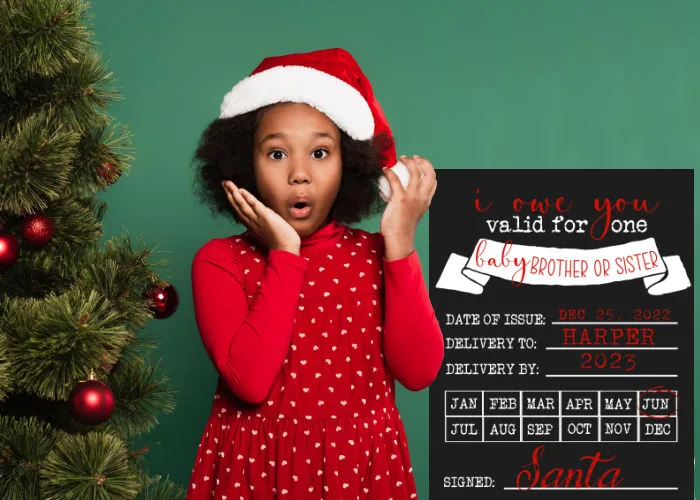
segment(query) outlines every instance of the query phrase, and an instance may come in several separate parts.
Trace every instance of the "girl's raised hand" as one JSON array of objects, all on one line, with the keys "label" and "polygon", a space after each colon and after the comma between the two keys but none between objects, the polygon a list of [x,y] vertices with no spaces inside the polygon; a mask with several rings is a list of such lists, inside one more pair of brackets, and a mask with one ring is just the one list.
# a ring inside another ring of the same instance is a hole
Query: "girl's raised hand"
[{"label": "girl's raised hand", "polygon": [[255,237],[269,249],[285,250],[300,255],[300,236],[291,225],[272,209],[266,206],[245,189],[239,189],[231,180],[221,182],[230,203],[246,227],[252,232]]},{"label": "girl's raised hand", "polygon": [[429,207],[437,186],[436,173],[431,163],[426,159],[416,155],[412,158],[401,155],[400,160],[408,168],[410,176],[407,185],[403,186],[398,176],[390,169],[383,170],[391,186],[391,197],[384,211],[380,224],[380,231],[385,241],[385,252],[387,260],[393,260],[407,256],[413,251],[415,231],[418,223]]}]

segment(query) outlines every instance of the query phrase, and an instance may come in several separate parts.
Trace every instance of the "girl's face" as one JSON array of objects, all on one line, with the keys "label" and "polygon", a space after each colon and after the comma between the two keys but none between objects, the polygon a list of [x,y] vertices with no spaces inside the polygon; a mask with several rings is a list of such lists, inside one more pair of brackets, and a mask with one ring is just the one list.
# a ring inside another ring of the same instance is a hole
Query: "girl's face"
[{"label": "girl's face", "polygon": [[256,184],[261,200],[289,223],[301,237],[308,236],[328,221],[329,212],[336,198],[340,186],[342,168],[339,130],[325,114],[308,105],[295,103],[279,103],[265,110],[260,118],[254,138],[254,169]]}]

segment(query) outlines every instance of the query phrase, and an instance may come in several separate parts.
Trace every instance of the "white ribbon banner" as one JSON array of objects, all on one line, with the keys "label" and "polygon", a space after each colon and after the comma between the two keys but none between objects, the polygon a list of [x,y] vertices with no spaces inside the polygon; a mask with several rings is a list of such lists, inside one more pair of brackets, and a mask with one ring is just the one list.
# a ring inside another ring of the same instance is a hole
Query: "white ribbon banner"
[{"label": "white ribbon banner", "polygon": [[679,255],[661,257],[653,238],[595,249],[562,248],[519,245],[480,238],[469,258],[452,252],[435,287],[473,294],[481,294],[491,276],[511,281],[515,287],[523,284],[540,285],[581,286],[598,285],[642,278],[649,295],[662,295],[683,290],[692,286]]}]

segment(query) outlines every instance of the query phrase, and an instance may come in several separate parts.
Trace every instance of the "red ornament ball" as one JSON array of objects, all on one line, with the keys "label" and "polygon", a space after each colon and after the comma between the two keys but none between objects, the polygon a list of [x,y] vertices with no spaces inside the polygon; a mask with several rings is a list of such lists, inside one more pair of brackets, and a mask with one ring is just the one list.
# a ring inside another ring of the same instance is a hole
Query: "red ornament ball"
[{"label": "red ornament ball", "polygon": [[17,261],[19,254],[19,245],[16,237],[10,233],[0,233],[0,271],[6,270],[14,265]]},{"label": "red ornament ball", "polygon": [[169,317],[177,310],[179,303],[179,299],[178,294],[174,286],[169,284],[163,285],[153,285],[146,293],[146,298],[154,302],[150,309],[156,319],[163,319]]},{"label": "red ornament ball", "polygon": [[110,388],[101,381],[91,379],[89,380],[80,382],[71,392],[69,398],[69,402],[71,413],[75,421],[87,425],[96,425],[107,421],[113,412],[115,405],[114,397]]},{"label": "red ornament ball", "polygon": [[34,214],[25,218],[22,227],[22,234],[23,242],[25,242],[29,245],[39,247],[46,245],[51,239],[54,233],[54,225],[50,218],[44,214]]}]

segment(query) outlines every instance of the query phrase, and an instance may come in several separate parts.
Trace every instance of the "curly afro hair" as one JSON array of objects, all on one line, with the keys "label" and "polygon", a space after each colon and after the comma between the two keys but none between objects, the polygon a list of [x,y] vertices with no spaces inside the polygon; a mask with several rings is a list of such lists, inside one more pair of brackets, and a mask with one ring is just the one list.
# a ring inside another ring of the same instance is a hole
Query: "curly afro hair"
[{"label": "curly afro hair", "polygon": [[[232,180],[237,186],[247,190],[259,198],[259,193],[255,185],[253,158],[254,150],[254,136],[262,113],[272,105],[233,117],[213,120],[207,127],[200,138],[193,160],[195,167],[194,189],[195,195],[200,202],[207,206],[214,216],[224,215],[242,223],[227,198],[221,184],[222,180]],[[354,140],[339,128],[341,147],[342,173],[339,191],[329,215],[341,224],[351,224],[380,211],[382,204],[377,184],[382,171],[382,144],[388,139],[386,135],[379,135],[371,140],[363,141]]]}]

